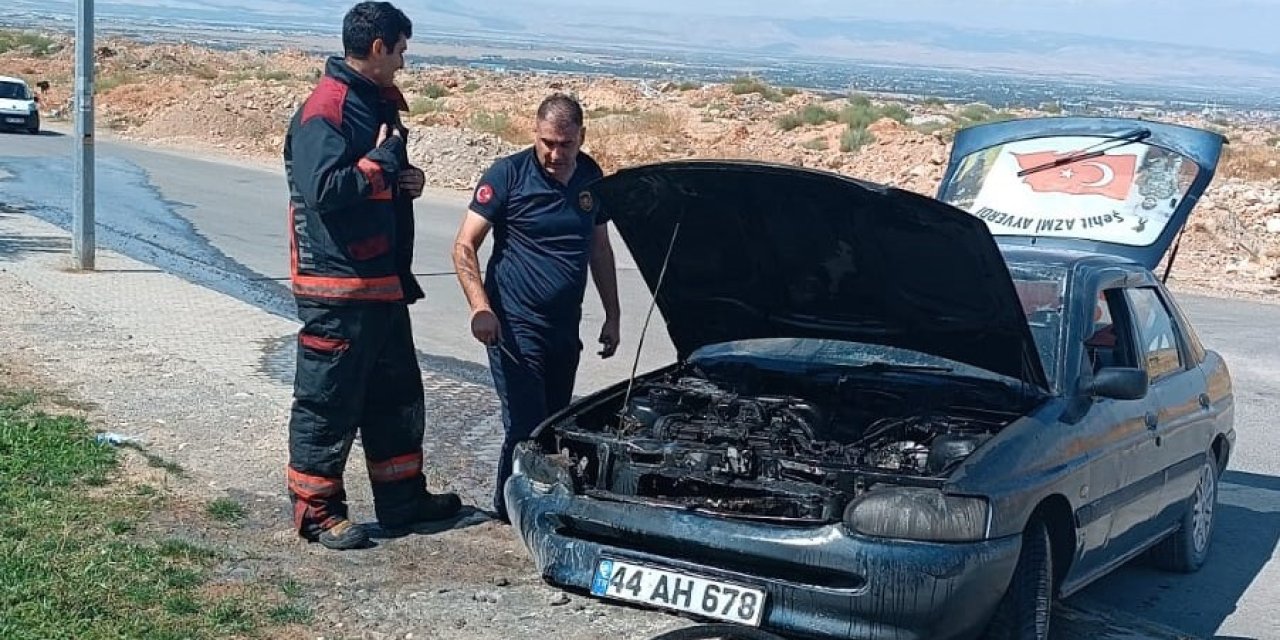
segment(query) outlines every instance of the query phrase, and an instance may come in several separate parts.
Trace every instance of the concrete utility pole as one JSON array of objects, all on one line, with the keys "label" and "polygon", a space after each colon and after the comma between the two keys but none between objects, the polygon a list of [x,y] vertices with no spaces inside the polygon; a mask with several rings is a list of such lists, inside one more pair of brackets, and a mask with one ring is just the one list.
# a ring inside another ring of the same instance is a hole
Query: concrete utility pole
[{"label": "concrete utility pole", "polygon": [[77,145],[74,154],[72,249],[75,270],[93,270],[95,254],[94,177],[94,89],[93,0],[78,0],[76,44],[75,83],[76,87],[75,110],[75,134]]}]

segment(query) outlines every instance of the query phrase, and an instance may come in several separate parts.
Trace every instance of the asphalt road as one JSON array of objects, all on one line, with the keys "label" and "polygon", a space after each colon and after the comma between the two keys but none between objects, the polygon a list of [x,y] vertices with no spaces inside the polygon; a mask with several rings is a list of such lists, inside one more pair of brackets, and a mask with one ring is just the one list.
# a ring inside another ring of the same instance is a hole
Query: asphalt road
[{"label": "asphalt road", "polygon": [[[1221,486],[1218,527],[1209,564],[1196,575],[1162,574],[1134,561],[1071,599],[1062,607],[1066,624],[1106,638],[1177,637],[1156,632],[1149,622],[1191,637],[1280,639],[1280,432],[1273,423],[1280,411],[1280,347],[1275,338],[1280,322],[1280,306],[1181,295],[1180,299],[1208,347],[1221,351],[1232,368],[1237,392],[1237,448]],[[213,160],[98,140],[97,201],[99,243],[290,318],[291,302],[287,294],[286,191],[282,170],[220,160]],[[484,349],[469,336],[466,307],[448,258],[454,232],[468,201],[467,194],[432,190],[417,205],[419,228],[415,264],[429,298],[412,309],[413,324],[424,364],[438,372],[487,385]],[[621,241],[615,238],[623,312],[623,344],[615,358],[603,361],[593,353],[602,315],[598,300],[589,286],[582,333],[586,347],[576,390],[581,395],[628,376],[635,364],[642,373],[675,357],[656,309],[639,359],[635,359],[650,298]],[[72,175],[72,138],[53,132],[38,136],[0,134],[0,205],[19,206],[69,229]]]}]

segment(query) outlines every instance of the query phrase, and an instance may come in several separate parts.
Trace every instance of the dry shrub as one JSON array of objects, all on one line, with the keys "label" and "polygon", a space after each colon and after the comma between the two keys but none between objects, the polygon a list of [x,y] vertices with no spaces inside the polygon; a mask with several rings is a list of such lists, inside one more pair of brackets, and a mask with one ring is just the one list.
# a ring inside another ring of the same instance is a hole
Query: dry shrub
[{"label": "dry shrub", "polygon": [[1219,176],[1226,178],[1237,178],[1249,181],[1273,180],[1280,177],[1280,149],[1267,146],[1235,143],[1225,146],[1218,171]]},{"label": "dry shrub", "polygon": [[630,135],[647,135],[659,137],[679,136],[685,130],[685,123],[683,118],[663,109],[657,109],[633,114],[612,115],[593,120],[588,127],[588,134],[596,139]]},{"label": "dry shrub", "polygon": [[518,144],[527,144],[533,142],[528,129],[523,120],[501,112],[493,112],[481,111],[472,114],[468,124],[470,129],[494,135],[509,143]]}]

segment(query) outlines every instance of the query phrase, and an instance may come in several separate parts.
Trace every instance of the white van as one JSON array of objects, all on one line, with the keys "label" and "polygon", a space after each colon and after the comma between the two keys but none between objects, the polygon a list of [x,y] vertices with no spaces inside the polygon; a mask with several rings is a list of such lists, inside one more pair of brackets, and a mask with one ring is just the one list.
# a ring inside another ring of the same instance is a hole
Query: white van
[{"label": "white van", "polygon": [[0,129],[9,129],[24,130],[32,134],[39,133],[40,124],[38,106],[39,99],[22,79],[4,76],[0,76]]}]

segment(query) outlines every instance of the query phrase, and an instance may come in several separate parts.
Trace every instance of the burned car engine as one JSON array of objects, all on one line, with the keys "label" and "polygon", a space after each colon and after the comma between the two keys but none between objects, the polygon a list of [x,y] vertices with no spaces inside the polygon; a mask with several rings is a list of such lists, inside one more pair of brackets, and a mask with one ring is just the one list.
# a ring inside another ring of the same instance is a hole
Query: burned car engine
[{"label": "burned car engine", "polygon": [[914,385],[896,379],[890,385],[871,376],[798,376],[747,367],[707,371],[689,365],[681,365],[657,377],[636,381],[630,391],[556,424],[540,435],[541,449],[571,477],[576,490],[610,499],[657,503],[745,518],[802,522],[837,522],[846,504],[880,481],[927,484],[945,475],[995,433],[1022,414],[1016,394],[993,387],[921,379]]}]

